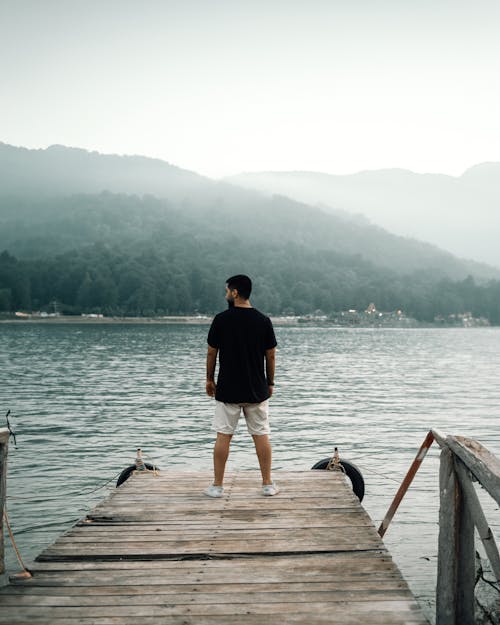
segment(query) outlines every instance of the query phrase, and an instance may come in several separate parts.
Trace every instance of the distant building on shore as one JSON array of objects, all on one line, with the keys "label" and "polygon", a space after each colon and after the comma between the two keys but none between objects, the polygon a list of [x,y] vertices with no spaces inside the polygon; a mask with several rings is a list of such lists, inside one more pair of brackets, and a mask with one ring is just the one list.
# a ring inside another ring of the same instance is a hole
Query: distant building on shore
[{"label": "distant building on shore", "polygon": [[439,315],[434,318],[434,322],[439,325],[465,327],[469,328],[472,327],[486,327],[490,326],[490,320],[484,317],[474,317],[470,311],[465,313],[455,313],[445,316]]}]

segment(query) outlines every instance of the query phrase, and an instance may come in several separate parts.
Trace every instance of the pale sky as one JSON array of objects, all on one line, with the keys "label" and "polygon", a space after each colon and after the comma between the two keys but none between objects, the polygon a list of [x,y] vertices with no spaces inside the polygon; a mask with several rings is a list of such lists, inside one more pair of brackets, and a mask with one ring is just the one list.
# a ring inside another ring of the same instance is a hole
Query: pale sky
[{"label": "pale sky", "polygon": [[40,149],[56,143],[109,153],[154,156],[214,178],[254,170],[311,170],[338,174],[389,167],[458,175],[475,163],[500,160],[500,4],[496,0],[0,0],[0,142]]}]

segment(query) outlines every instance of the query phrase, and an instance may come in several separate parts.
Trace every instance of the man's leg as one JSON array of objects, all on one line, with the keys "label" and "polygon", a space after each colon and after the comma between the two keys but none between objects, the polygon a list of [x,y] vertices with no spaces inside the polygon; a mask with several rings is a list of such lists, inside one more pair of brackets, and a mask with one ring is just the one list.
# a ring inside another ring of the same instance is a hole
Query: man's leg
[{"label": "man's leg", "polygon": [[272,484],[271,474],[272,456],[272,451],[269,437],[266,433],[262,435],[252,435],[254,442],[262,476],[263,485]]},{"label": "man's leg", "polygon": [[217,434],[213,455],[214,469],[214,486],[222,487],[224,476],[225,468],[229,452],[230,443],[234,432],[237,426],[240,414],[240,406],[236,404],[232,404],[221,402],[216,400],[213,427]]},{"label": "man's leg", "polygon": [[213,457],[214,461],[214,486],[222,486],[224,477],[225,468],[229,453],[230,443],[232,438],[232,434],[225,434],[218,432],[215,444]]}]

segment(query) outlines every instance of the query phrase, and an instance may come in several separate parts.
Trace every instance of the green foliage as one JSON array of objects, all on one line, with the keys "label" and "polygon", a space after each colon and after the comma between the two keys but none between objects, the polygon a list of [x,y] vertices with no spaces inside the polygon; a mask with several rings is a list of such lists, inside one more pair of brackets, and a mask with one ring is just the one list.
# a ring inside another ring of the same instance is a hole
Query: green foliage
[{"label": "green foliage", "polygon": [[[186,248],[165,251],[153,246],[140,253],[129,254],[126,250],[95,245],[47,259],[19,261],[6,252],[0,254],[0,310],[49,310],[54,300],[62,312],[77,314],[82,312],[140,316],[203,313],[212,314],[223,307],[224,281],[232,272],[244,270],[255,277],[253,303],[269,314],[291,313],[308,314],[319,309],[326,313],[349,308],[364,309],[370,301],[376,302],[379,309],[390,310],[401,308],[408,314],[424,321],[432,321],[435,315],[470,311],[477,315],[487,316],[495,323],[500,323],[500,283],[494,281],[485,285],[477,285],[471,278],[457,282],[445,280],[429,284],[387,273],[382,274],[369,264],[354,258],[337,258],[336,262],[321,253],[307,253],[296,248],[283,253],[279,264],[272,251],[241,245],[240,262],[232,264],[222,254],[218,257],[205,245],[193,246],[186,255]],[[261,274],[257,271],[263,262],[267,267]],[[290,265],[295,265],[296,274],[289,271]]]},{"label": "green foliage", "polygon": [[158,315],[204,313],[211,314],[224,307],[224,281],[234,273],[248,273],[254,280],[253,304],[269,314],[291,313],[304,314],[320,310],[326,313],[353,308],[363,311],[372,300],[379,310],[401,310],[417,319],[431,321],[437,315],[468,312],[489,317],[492,323],[500,323],[500,283],[497,279],[485,283],[466,276],[457,264],[448,273],[443,269],[452,257],[441,263],[440,256],[417,255],[413,246],[412,262],[403,270],[404,245],[398,252],[393,245],[394,262],[383,265],[375,261],[383,256],[383,250],[376,252],[377,242],[367,237],[362,244],[345,244],[347,232],[338,220],[319,211],[281,198],[263,201],[250,194],[235,208],[230,202],[209,200],[174,206],[151,196],[139,197],[105,193],[94,196],[74,196],[58,200],[0,202],[0,245],[7,250],[0,254],[0,311],[29,310],[51,310],[55,300],[58,310],[69,314],[102,313],[109,315]]}]

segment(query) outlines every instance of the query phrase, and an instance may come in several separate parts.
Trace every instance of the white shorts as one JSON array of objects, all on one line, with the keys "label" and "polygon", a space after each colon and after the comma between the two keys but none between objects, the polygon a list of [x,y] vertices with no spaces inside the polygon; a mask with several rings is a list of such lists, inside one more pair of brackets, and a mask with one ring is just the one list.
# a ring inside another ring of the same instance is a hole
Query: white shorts
[{"label": "white shorts", "polygon": [[252,435],[262,435],[270,433],[268,406],[269,404],[268,400],[258,403],[249,404],[247,403],[240,404],[228,403],[224,403],[216,400],[216,406],[213,424],[213,429],[219,433],[232,435],[236,429],[241,412],[242,410],[245,417],[248,431]]}]

